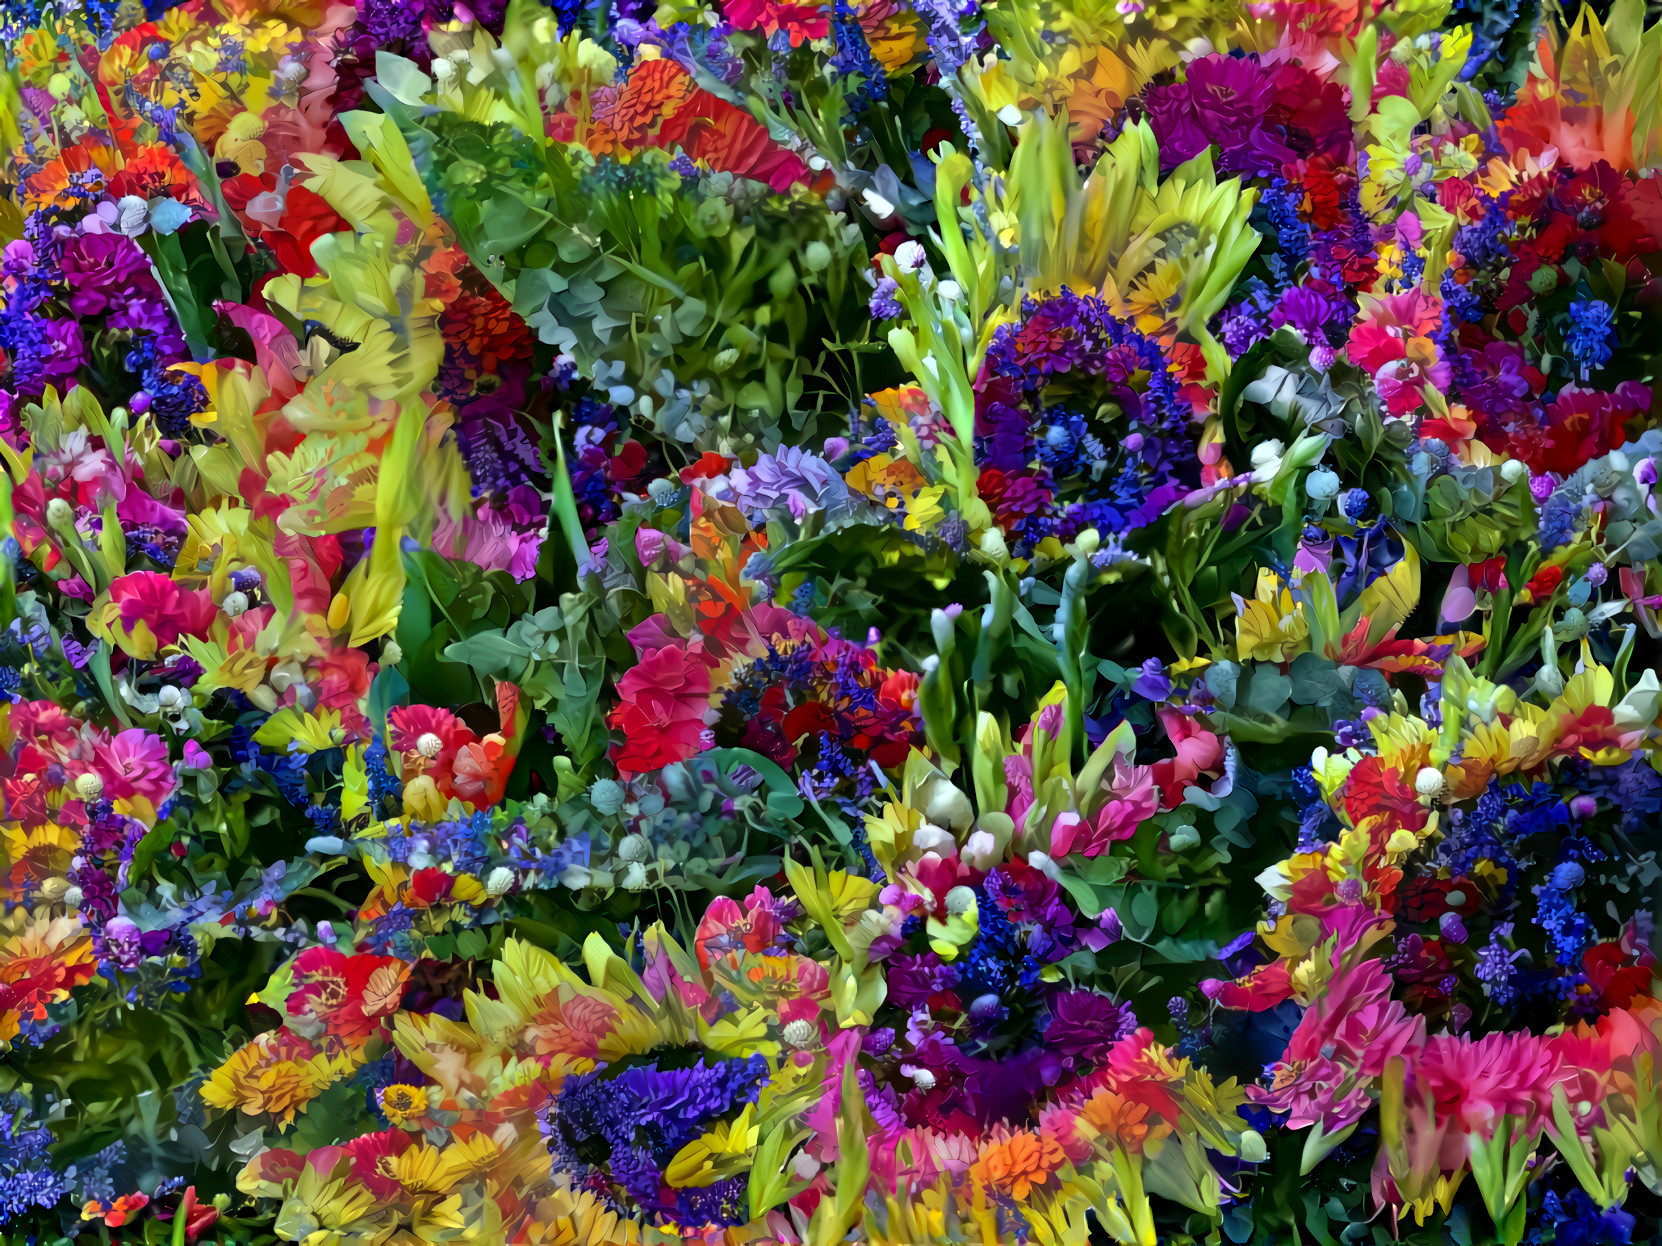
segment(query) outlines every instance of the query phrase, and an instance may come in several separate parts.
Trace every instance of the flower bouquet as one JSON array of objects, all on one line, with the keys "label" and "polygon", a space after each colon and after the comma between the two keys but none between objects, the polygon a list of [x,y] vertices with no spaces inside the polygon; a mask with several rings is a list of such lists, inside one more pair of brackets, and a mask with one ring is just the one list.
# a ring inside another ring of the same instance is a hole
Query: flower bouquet
[{"label": "flower bouquet", "polygon": [[1653,393],[1662,352],[1662,28],[1637,0],[979,0],[356,0],[5,0],[0,81],[0,838],[0,1242],[405,1244],[1258,1243],[1632,1244],[1662,1233],[1662,1015],[1656,967],[1662,804],[1662,434]]}]

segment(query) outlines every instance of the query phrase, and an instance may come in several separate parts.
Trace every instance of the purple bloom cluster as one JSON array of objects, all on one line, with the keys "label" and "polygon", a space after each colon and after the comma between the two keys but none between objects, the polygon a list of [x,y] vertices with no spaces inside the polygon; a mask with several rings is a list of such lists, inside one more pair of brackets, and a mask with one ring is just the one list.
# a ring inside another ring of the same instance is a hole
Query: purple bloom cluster
[{"label": "purple bloom cluster", "polygon": [[759,1054],[745,1059],[667,1068],[663,1058],[618,1071],[606,1068],[568,1079],[543,1126],[556,1167],[569,1173],[575,1183],[599,1182],[620,1186],[644,1211],[690,1227],[744,1223],[743,1185],[731,1189],[729,1181],[701,1190],[677,1190],[673,1198],[664,1197],[663,1169],[683,1147],[715,1121],[756,1102],[768,1074],[767,1059]]}]

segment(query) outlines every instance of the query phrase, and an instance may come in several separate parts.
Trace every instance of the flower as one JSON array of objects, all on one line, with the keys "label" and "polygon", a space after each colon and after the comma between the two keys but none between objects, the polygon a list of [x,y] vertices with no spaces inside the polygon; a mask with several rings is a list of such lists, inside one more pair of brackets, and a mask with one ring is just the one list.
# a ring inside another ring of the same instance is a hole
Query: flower
[{"label": "flower", "polygon": [[95,607],[88,626],[135,658],[154,658],[160,650],[177,644],[182,637],[205,637],[217,611],[205,593],[183,589],[172,579],[153,571],[138,571],[113,579],[103,604]]},{"label": "flower", "polygon": [[678,643],[643,650],[636,665],[617,684],[619,703],[607,721],[622,733],[622,740],[613,746],[611,755],[620,772],[626,776],[648,772],[689,757],[700,750],[710,703],[711,684],[710,669],[702,653]]},{"label": "flower", "polygon": [[984,1149],[970,1170],[970,1174],[1000,1193],[1024,1201],[1034,1187],[1045,1184],[1066,1158],[1055,1137],[1041,1132],[1023,1131]]},{"label": "flower", "polygon": [[237,1050],[208,1078],[201,1091],[203,1101],[222,1110],[238,1110],[245,1115],[268,1115],[279,1127],[285,1127],[337,1077],[336,1066],[306,1041],[280,1029],[254,1039]]},{"label": "flower", "polygon": [[1253,58],[1235,58],[1213,53],[1189,62],[1181,82],[1148,88],[1142,100],[1160,147],[1162,167],[1169,171],[1215,144],[1220,147],[1219,172],[1267,176],[1295,157],[1282,127],[1274,120],[1275,82]]}]

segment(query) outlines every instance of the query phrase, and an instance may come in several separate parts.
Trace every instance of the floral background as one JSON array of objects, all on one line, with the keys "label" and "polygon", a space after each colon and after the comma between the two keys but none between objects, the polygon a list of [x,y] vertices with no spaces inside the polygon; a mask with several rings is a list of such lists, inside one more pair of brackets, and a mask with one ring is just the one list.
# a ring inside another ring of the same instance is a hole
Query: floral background
[{"label": "floral background", "polygon": [[1662,803],[1662,524],[1654,386],[1662,336],[1662,30],[1639,0],[604,0],[6,0],[0,7],[0,511],[7,527],[0,567],[0,1239],[7,1243],[924,1243],[1634,1243],[1662,1231],[1662,1006],[1653,995]]}]

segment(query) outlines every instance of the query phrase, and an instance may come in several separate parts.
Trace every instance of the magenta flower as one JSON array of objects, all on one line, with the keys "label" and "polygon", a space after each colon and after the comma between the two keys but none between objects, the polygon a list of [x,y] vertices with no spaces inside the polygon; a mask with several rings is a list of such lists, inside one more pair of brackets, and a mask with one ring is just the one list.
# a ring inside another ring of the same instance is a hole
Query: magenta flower
[{"label": "magenta flower", "polygon": [[78,315],[94,315],[102,312],[113,303],[124,303],[127,295],[137,292],[159,293],[150,274],[150,264],[143,252],[131,239],[115,234],[80,234],[65,245],[61,266],[66,281],[70,288],[69,305]]},{"label": "magenta flower", "polygon": [[158,808],[175,790],[176,780],[166,743],[154,733],[134,727],[95,745],[92,770],[103,782],[103,796],[111,800],[141,798]]},{"label": "magenta flower", "polygon": [[1275,100],[1275,80],[1254,60],[1213,54],[1190,62],[1183,82],[1150,88],[1143,97],[1143,104],[1161,149],[1163,169],[1171,170],[1217,143],[1220,150],[1216,165],[1219,173],[1268,176],[1278,172],[1284,163],[1297,159],[1297,154],[1287,145],[1285,131],[1272,117]]}]

